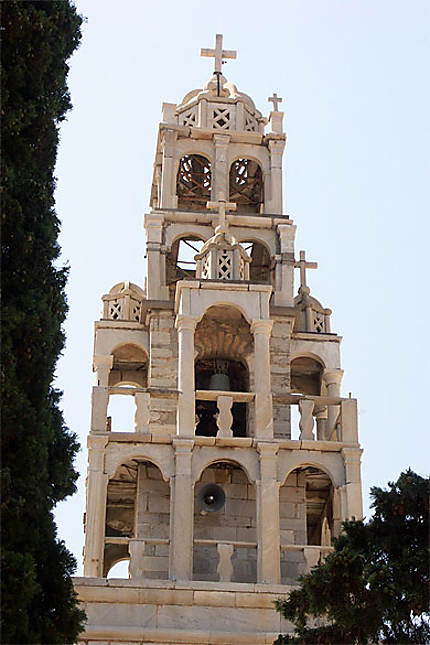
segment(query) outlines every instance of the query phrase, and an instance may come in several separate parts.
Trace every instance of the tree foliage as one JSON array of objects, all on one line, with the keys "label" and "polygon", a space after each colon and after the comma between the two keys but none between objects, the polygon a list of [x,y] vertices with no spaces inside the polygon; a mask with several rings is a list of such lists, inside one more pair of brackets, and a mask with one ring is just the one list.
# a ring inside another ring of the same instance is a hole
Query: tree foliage
[{"label": "tree foliage", "polygon": [[79,447],[75,435],[66,429],[59,406],[60,393],[52,387],[56,363],[64,345],[62,326],[67,310],[64,288],[68,269],[54,267],[60,251],[57,241],[59,222],[54,209],[54,171],[58,141],[58,126],[71,106],[66,83],[68,68],[66,62],[80,42],[81,19],[69,1],[53,0],[47,2],[10,0],[2,5],[2,242],[2,473],[2,643],[72,643],[81,629],[84,615],[78,606],[71,579],[76,563],[61,541],[57,539],[52,510],[56,503],[74,492],[77,475],[73,467],[73,458]]},{"label": "tree foliage", "polygon": [[429,567],[428,550],[429,528],[429,481],[409,470],[401,474],[397,482],[388,484],[388,491],[377,487],[371,489],[372,505],[375,513],[366,525],[363,521],[344,522],[344,533],[334,542],[334,551],[328,555],[324,563],[316,567],[307,575],[300,578],[300,587],[289,594],[288,599],[277,602],[277,608],[285,618],[295,624],[295,636],[280,636],[276,643],[328,644],[407,643],[430,643],[429,614]]}]

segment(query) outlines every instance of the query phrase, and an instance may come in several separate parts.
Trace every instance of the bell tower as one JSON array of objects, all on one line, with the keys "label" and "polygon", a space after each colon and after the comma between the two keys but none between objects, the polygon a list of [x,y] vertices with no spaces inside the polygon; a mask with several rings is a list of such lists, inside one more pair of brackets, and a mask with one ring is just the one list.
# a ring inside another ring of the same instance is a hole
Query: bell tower
[{"label": "bell tower", "polygon": [[[222,35],[217,35],[215,49],[201,49],[201,55],[215,58],[214,73],[203,88],[189,91],[179,104],[163,103],[157,142],[149,212],[145,215],[146,245],[146,280],[143,288],[125,281],[116,285],[103,298],[103,315],[95,324],[94,373],[91,426],[88,441],[87,507],[85,525],[84,577],[74,581],[89,618],[81,643],[268,643],[289,628],[273,607],[273,601],[287,593],[298,577],[324,559],[345,518],[361,517],[360,447],[358,441],[356,399],[341,397],[340,337],[330,327],[330,311],[310,294],[305,271],[318,268],[301,250],[297,259],[294,250],[295,225],[282,208],[282,161],[286,140],[277,93],[268,99],[273,105],[267,119],[249,98],[222,74],[222,61],[236,58],[236,51],[223,50]],[[110,410],[114,397],[134,402],[134,427],[116,426]],[[122,560],[128,560],[128,578],[114,577],[114,566]],[[294,269],[300,270],[299,292],[294,296]]]}]

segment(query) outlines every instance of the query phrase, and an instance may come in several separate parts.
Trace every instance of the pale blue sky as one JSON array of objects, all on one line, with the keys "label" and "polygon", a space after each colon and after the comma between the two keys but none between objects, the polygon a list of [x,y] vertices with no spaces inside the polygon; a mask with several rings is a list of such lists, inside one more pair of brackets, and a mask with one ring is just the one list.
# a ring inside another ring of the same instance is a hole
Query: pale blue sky
[{"label": "pale blue sky", "polygon": [[82,45],[70,62],[69,86],[74,107],[62,129],[57,168],[57,210],[62,223],[60,243],[71,271],[67,290],[70,310],[66,326],[67,346],[58,367],[58,384],[64,391],[63,404],[67,425],[78,434],[83,447],[76,464],[81,473],[79,493],[56,509],[59,532],[76,556],[81,572],[82,518],[85,504],[86,438],[89,427],[93,322],[101,316],[101,297],[115,283],[127,279],[142,285],[145,273],[143,215],[148,207],[155,144],[162,101],[178,103],[187,91],[202,86],[212,72],[212,60],[198,56],[200,47],[213,47],[216,33],[224,33],[224,48],[238,50],[238,58],[224,65],[224,75],[251,96],[264,115],[271,110],[266,98],[275,91],[281,96],[288,142],[284,158],[284,207],[298,226],[296,250],[306,249],[308,259],[320,263],[318,271],[308,271],[312,294],[333,310],[332,329],[342,336],[343,394],[353,393],[359,399],[360,437],[363,448],[363,494],[366,510],[370,485],[384,485],[409,466],[424,475],[428,469],[429,454],[427,401],[429,397],[428,324],[430,317],[427,294],[429,218],[429,117],[430,3],[425,0],[284,0],[225,3],[121,0],[77,0],[77,8],[89,21],[84,25]]}]

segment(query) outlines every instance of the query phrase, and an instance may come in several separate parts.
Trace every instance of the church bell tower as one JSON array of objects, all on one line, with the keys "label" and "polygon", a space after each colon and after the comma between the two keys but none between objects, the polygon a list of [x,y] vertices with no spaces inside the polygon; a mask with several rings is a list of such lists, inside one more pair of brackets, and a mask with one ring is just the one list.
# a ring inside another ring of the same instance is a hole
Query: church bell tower
[{"label": "church bell tower", "polygon": [[[325,558],[345,519],[362,517],[360,467],[361,450],[358,441],[356,399],[341,397],[340,336],[330,328],[331,311],[310,294],[305,272],[318,266],[294,251],[295,223],[283,212],[282,161],[286,143],[279,97],[273,93],[268,119],[256,107],[252,99],[222,75],[222,62],[236,57],[236,52],[223,50],[221,34],[216,36],[216,49],[202,49],[202,55],[215,58],[215,71],[203,89],[189,91],[179,104],[163,103],[156,149],[149,210],[144,219],[146,234],[146,281],[142,287],[122,281],[103,296],[103,317],[96,322],[93,364],[96,380],[92,393],[92,415],[88,443],[87,505],[85,524],[84,577],[75,579],[76,590],[87,611],[88,623],[80,643],[258,644],[270,642],[290,628],[273,608],[273,600],[286,595],[299,577]],[[114,398],[125,397],[134,405],[134,427],[116,427],[109,409]],[[113,577],[115,564],[128,560],[128,577]],[[297,296],[294,287],[295,269],[300,277]]]}]

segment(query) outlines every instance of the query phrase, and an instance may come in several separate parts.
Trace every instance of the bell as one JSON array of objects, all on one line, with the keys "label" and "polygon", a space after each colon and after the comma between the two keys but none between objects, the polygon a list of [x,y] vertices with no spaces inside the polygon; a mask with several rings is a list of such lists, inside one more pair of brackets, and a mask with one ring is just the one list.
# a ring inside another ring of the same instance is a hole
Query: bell
[{"label": "bell", "polygon": [[230,391],[230,380],[228,374],[219,373],[215,373],[211,375],[209,383],[209,390]]},{"label": "bell", "polygon": [[211,376],[209,382],[209,390],[230,391],[230,381],[228,373],[229,365],[228,361],[216,359],[214,362],[214,372]]}]

